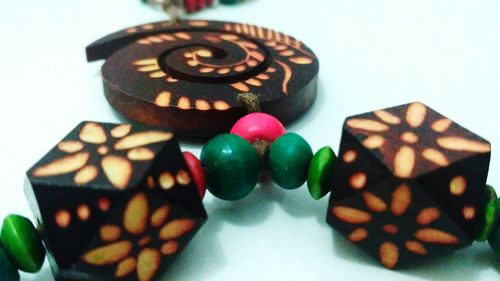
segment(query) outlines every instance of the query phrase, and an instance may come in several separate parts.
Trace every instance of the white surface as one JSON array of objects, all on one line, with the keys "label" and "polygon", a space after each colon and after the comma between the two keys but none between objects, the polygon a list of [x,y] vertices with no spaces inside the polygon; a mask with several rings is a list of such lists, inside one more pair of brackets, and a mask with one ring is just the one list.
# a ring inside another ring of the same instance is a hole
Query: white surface
[{"label": "white surface", "polygon": [[[500,79],[500,2],[475,0],[365,1],[310,0],[302,1],[255,0],[243,5],[232,7],[217,7],[195,15],[200,18],[247,22],[269,27],[294,35],[310,46],[320,58],[321,65],[318,100],[310,112],[287,129],[303,134],[315,150],[326,144],[338,149],[343,119],[349,115],[417,100],[423,101],[466,127],[490,140],[494,148],[500,146],[499,109]],[[0,62],[0,94],[2,98],[0,113],[2,142],[0,148],[0,176],[1,180],[0,217],[10,212],[31,216],[22,189],[24,172],[81,120],[120,121],[107,104],[103,96],[100,74],[100,63],[87,64],[85,60],[85,45],[116,30],[139,24],[163,19],[163,14],[142,5],[139,0],[32,1],[3,1],[0,10]],[[449,256],[429,261],[412,269],[396,272],[388,271],[333,232],[324,221],[327,198],[315,203],[310,199],[306,187],[293,191],[283,191],[276,187],[268,189],[258,189],[242,202],[225,203],[208,196],[206,202],[209,219],[164,280],[384,280],[498,280],[500,267],[487,246],[478,244]],[[500,155],[493,151],[489,182],[500,187]],[[23,275],[22,280],[53,280],[47,263],[38,275]],[[200,144],[182,144],[199,155]]]}]

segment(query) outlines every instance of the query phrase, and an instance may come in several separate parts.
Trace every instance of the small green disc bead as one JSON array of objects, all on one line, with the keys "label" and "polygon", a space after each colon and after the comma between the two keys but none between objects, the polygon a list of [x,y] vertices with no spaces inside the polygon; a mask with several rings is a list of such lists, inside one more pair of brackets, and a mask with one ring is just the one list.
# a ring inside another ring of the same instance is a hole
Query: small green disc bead
[{"label": "small green disc bead", "polygon": [[[488,240],[490,246],[494,252],[496,256],[500,259],[500,220],[498,220],[496,226],[490,236]],[[500,217],[500,199],[496,199],[497,211],[497,217]]]},{"label": "small green disc bead", "polygon": [[201,161],[207,173],[207,189],[215,196],[221,199],[228,200],[238,200],[249,194],[254,188],[258,181],[261,168],[260,163],[260,159],[256,151],[249,142],[236,135],[230,134],[222,134],[211,139],[204,147],[201,154]]},{"label": "small green disc bead", "polygon": [[267,162],[269,171],[272,178],[278,185],[285,189],[294,189],[300,187],[306,181],[309,165],[313,154],[310,146],[300,135],[293,133],[287,133],[276,139],[270,148]]},{"label": "small green disc bead", "polygon": [[497,204],[497,195],[494,188],[488,185],[486,186],[487,192],[487,203],[485,207],[484,217],[485,221],[484,225],[482,229],[476,237],[475,241],[483,242],[487,240],[490,236],[495,226],[498,219],[498,214],[499,212]]},{"label": "small green disc bead", "polygon": [[9,258],[3,247],[3,245],[0,245],[0,280],[5,281],[18,281],[20,280],[20,276],[18,271],[12,263]]},{"label": "small green disc bead", "polygon": [[224,5],[233,5],[238,3],[242,0],[219,0],[219,4],[220,3]]},{"label": "small green disc bead", "polygon": [[1,239],[6,252],[14,264],[19,270],[31,273],[35,273],[39,271],[43,263],[45,256],[45,249],[39,236],[37,231],[29,219],[18,215],[9,215],[4,219],[1,231]]},{"label": "small green disc bead", "polygon": [[307,183],[309,192],[313,199],[317,200],[325,196],[329,191],[331,187],[331,183],[333,175],[333,167],[336,160],[336,156],[332,148],[327,146],[320,149],[313,157],[309,166],[307,178]]}]

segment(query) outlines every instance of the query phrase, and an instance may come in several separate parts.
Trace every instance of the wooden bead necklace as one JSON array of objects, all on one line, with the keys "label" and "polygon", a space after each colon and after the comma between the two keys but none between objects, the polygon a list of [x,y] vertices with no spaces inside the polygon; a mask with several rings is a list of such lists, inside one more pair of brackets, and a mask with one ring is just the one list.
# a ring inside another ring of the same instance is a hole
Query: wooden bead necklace
[{"label": "wooden bead necklace", "polygon": [[[282,33],[252,25],[207,21],[178,21],[141,25],[112,34],[87,47],[88,60],[107,59],[102,69],[107,100],[122,114],[146,125],[112,124],[86,121],[81,123],[27,172],[25,190],[38,227],[22,216],[10,215],[4,219],[0,234],[0,280],[19,281],[19,270],[32,273],[40,271],[46,252],[55,280],[127,280],[150,281],[159,280],[207,219],[202,200],[207,189],[215,196],[224,200],[239,200],[248,195],[265,174],[283,189],[297,189],[306,182],[312,199],[317,200],[331,193],[325,220],[338,232],[376,258],[385,268],[396,269],[420,259],[467,247],[474,241],[488,241],[495,254],[500,258],[500,200],[491,186],[486,185],[491,153],[490,143],[421,103],[417,102],[349,117],[345,120],[338,159],[331,147],[323,147],[315,153],[305,139],[294,133],[287,133],[282,123],[295,119],[312,104],[315,98],[319,63],[313,52],[299,41]],[[199,159],[190,152],[181,152],[174,133],[182,135],[195,136],[215,136],[206,143]],[[193,12],[213,3],[207,0],[184,0],[185,12]],[[170,12],[176,5],[177,1],[148,1]]]}]

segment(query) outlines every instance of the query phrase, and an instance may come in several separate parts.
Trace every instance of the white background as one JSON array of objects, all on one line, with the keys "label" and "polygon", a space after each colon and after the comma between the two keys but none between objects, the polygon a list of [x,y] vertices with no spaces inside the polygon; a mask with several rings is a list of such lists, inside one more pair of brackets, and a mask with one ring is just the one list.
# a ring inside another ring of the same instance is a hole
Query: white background
[{"label": "white background", "polygon": [[[363,1],[314,0],[302,1],[257,0],[233,7],[218,6],[190,17],[196,18],[247,22],[274,28],[298,37],[315,51],[321,62],[318,100],[311,110],[301,119],[287,128],[304,136],[316,150],[326,144],[338,149],[343,119],[347,116],[416,100],[422,101],[492,142],[493,148],[500,147],[500,31],[500,2],[475,0]],[[121,119],[113,112],[104,99],[100,75],[101,62],[87,64],[85,58],[85,47],[93,41],[114,31],[135,25],[165,19],[162,13],[141,4],[139,0],[57,0],[29,1],[2,1],[0,8],[0,93],[1,99],[0,194],[0,214],[17,213],[32,217],[22,190],[24,172],[80,121],[87,120],[117,122]],[[170,270],[164,280],[384,280],[499,280],[500,260],[495,258],[487,245],[476,243],[468,249],[402,271],[394,272],[384,269],[375,261],[349,244],[324,222],[327,198],[314,203],[304,187],[290,192],[273,187],[255,190],[248,198],[236,203],[226,203],[209,196],[205,199],[209,220]],[[500,190],[500,155],[493,149],[489,181]],[[47,263],[37,275],[23,275],[22,280],[53,280]],[[183,142],[183,146],[199,155],[201,144]]]}]

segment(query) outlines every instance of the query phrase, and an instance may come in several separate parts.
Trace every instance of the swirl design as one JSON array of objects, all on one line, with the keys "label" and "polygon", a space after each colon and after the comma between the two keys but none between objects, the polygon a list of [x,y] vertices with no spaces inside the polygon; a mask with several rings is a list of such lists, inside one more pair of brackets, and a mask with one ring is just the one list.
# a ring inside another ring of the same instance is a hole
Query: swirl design
[{"label": "swirl design", "polygon": [[[313,52],[295,38],[273,30],[246,24],[206,21],[185,21],[175,25],[164,22],[149,24],[131,28],[113,34],[94,43],[87,48],[88,60],[107,59],[102,69],[106,95],[112,106],[127,117],[142,123],[169,126],[179,133],[198,136],[209,135],[222,131],[226,131],[235,120],[245,114],[245,109],[237,95],[252,92],[257,94],[264,111],[274,115],[284,122],[288,122],[296,118],[312,104],[316,95],[316,83],[319,64]],[[206,118],[213,119],[209,123]]]}]

